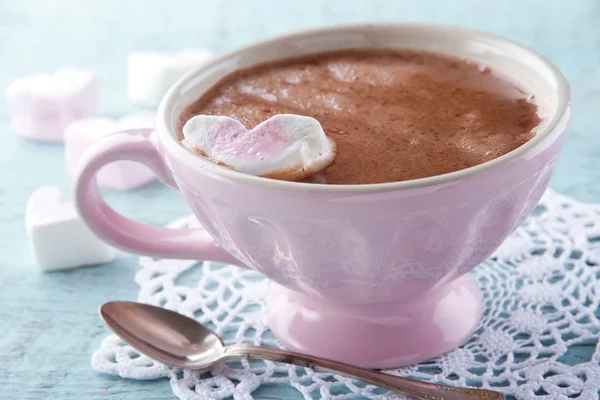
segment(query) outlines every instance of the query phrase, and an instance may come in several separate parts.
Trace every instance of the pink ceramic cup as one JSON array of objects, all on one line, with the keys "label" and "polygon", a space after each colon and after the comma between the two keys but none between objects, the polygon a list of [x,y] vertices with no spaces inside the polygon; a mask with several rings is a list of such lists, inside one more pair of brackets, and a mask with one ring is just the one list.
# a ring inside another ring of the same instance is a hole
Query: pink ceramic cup
[{"label": "pink ceramic cup", "polygon": [[[291,349],[367,367],[393,367],[419,362],[442,354],[462,344],[478,326],[484,305],[476,283],[467,273],[489,256],[518,224],[532,211],[549,183],[557,155],[567,134],[570,118],[570,89],[559,70],[535,52],[494,35],[455,27],[402,23],[333,27],[277,37],[220,56],[181,79],[164,97],[158,112],[156,142],[123,132],[100,140],[81,161],[75,184],[76,203],[82,217],[103,240],[126,251],[157,257],[222,261],[261,272],[272,281],[268,310],[269,325],[281,343]],[[486,63],[532,91],[543,107],[545,118],[535,138],[516,150],[494,160],[461,171],[411,181],[365,185],[326,185],[278,181],[242,174],[211,163],[187,150],[176,139],[175,125],[182,110],[225,74],[246,67],[275,59],[344,48],[412,48],[446,53]],[[117,160],[134,160],[149,166],[163,182],[179,190],[206,229],[170,229],[137,223],[115,212],[102,200],[94,177],[102,166]]]}]

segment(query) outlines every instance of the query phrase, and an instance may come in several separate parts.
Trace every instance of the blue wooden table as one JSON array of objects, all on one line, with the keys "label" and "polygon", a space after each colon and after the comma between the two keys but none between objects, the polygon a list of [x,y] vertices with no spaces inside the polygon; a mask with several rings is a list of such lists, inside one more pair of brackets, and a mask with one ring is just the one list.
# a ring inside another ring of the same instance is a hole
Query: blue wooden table
[{"label": "blue wooden table", "polygon": [[[134,49],[176,49],[201,46],[220,52],[254,40],[290,30],[352,21],[397,20],[423,21],[456,24],[489,31],[514,39],[543,53],[562,69],[572,84],[574,111],[573,128],[551,186],[580,200],[600,202],[600,2],[596,0],[468,1],[339,1],[183,0],[176,2],[153,0],[122,1],[118,0],[0,0],[0,88],[4,88],[19,75],[51,71],[63,65],[86,65],[97,69],[101,80],[101,113],[115,118],[134,110],[125,98],[125,63],[127,54]],[[138,266],[136,256],[121,254],[112,265],[46,274],[36,269],[28,253],[24,227],[24,208],[29,194],[40,185],[57,185],[68,192],[70,183],[63,164],[63,147],[23,141],[9,131],[9,112],[3,97],[0,101],[0,398],[53,399],[163,399],[173,397],[167,380],[149,382],[129,381],[99,374],[90,367],[90,357],[108,331],[97,316],[97,307],[107,300],[136,298],[137,289],[132,277]],[[126,215],[145,222],[165,224],[189,211],[176,192],[155,182],[132,192],[106,192],[109,202]],[[256,398],[300,398],[294,390],[282,387],[255,391]]]}]

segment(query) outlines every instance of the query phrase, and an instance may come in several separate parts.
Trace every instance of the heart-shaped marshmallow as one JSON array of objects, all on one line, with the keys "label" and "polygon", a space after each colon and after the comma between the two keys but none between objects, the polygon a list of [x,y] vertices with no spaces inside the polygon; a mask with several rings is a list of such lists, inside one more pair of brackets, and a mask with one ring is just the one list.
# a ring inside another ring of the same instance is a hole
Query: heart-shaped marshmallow
[{"label": "heart-shaped marshmallow", "polygon": [[202,115],[192,117],[183,127],[184,145],[199,154],[217,163],[222,164],[232,169],[249,174],[283,180],[302,180],[330,165],[335,157],[335,143],[327,137],[318,121],[311,117],[288,114],[276,115],[261,123],[251,130],[246,129],[240,122],[230,117]]},{"label": "heart-shaped marshmallow", "polygon": [[133,103],[147,107],[156,107],[168,89],[190,70],[203,64],[213,56],[213,52],[203,49],[188,49],[180,52],[170,53],[155,51],[141,51],[130,54],[128,60],[128,96]]},{"label": "heart-shaped marshmallow", "polygon": [[12,130],[25,137],[50,142],[59,142],[63,140],[63,133],[66,126],[73,121],[94,116],[97,111],[97,82],[95,74],[89,70],[78,68],[66,68],[57,70],[54,74],[43,74],[23,77],[16,80],[7,88],[7,96],[9,105],[13,114],[12,123]]},{"label": "heart-shaped marshmallow", "polygon": [[[145,112],[127,116],[118,120],[106,118],[96,118],[79,120],[68,126],[65,132],[65,161],[67,170],[72,176],[75,172],[79,161],[90,146],[96,141],[109,134],[119,131],[128,130],[133,134],[139,134],[149,137],[155,126],[155,113]],[[155,175],[144,165],[130,161],[117,161],[106,166],[98,173],[97,178],[99,186],[120,190],[128,190],[142,185],[154,179]]]},{"label": "heart-shaped marshmallow", "polygon": [[115,250],[96,237],[79,217],[72,203],[64,201],[60,188],[48,186],[37,189],[30,197],[26,209],[26,227],[31,254],[41,269],[48,271],[109,262],[115,258]]}]

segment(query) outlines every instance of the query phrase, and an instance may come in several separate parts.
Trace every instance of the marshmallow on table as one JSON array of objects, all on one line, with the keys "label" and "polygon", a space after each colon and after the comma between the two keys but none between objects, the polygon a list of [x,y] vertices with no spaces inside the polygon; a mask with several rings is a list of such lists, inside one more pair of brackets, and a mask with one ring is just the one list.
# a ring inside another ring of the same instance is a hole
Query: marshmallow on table
[{"label": "marshmallow on table", "polygon": [[192,69],[201,65],[212,57],[213,53],[204,49],[188,49],[180,52],[170,53],[155,51],[141,51],[130,54],[128,60],[128,94],[130,101],[138,105],[148,107],[157,107],[167,90],[174,84],[186,73]]},{"label": "marshmallow on table", "polygon": [[253,130],[248,130],[238,121],[230,117],[202,115],[195,116],[186,122],[183,129],[184,138],[183,143],[186,147],[215,162],[244,173],[283,180],[302,180],[330,165],[335,157],[335,143],[326,136],[319,122],[313,118],[289,114],[279,114],[257,125]]},{"label": "marshmallow on table", "polygon": [[96,237],[79,217],[72,203],[64,201],[60,188],[48,186],[37,189],[29,198],[26,211],[26,228],[29,241],[30,250],[36,263],[44,270],[49,271],[110,262],[115,259],[115,250]]},{"label": "marshmallow on table", "polygon": [[24,137],[49,142],[63,142],[63,133],[66,126],[73,121],[94,116],[97,111],[97,81],[96,76],[92,71],[79,68],[65,68],[57,70],[54,74],[43,74],[23,77],[16,80],[7,88],[7,95],[9,106],[13,114],[11,125],[12,130]]},{"label": "marshmallow on table", "polygon": [[[124,117],[118,120],[114,120],[107,118],[96,118],[79,120],[69,125],[65,132],[65,160],[67,170],[72,176],[75,172],[79,161],[88,148],[96,141],[109,134],[126,129],[131,130],[133,134],[139,134],[149,137],[155,126],[155,114],[150,112],[144,112]],[[102,187],[120,190],[128,190],[142,185],[154,179],[155,176],[149,168],[139,163],[124,160],[112,163],[101,169],[97,176],[97,182]]]}]

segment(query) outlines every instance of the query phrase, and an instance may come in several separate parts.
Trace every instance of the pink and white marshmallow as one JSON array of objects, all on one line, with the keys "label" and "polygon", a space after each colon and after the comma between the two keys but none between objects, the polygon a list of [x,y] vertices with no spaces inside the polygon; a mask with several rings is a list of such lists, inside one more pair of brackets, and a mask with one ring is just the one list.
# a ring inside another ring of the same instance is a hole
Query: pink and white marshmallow
[{"label": "pink and white marshmallow", "polygon": [[140,106],[153,108],[158,106],[164,95],[172,85],[176,83],[183,75],[192,69],[201,65],[213,57],[213,53],[205,49],[189,49],[178,52],[171,53],[156,51],[142,51],[131,53],[128,59],[128,96],[131,102]]},{"label": "pink and white marshmallow", "polygon": [[29,198],[26,209],[26,229],[29,242],[30,251],[37,265],[44,271],[50,271],[104,263],[114,260],[116,254],[115,250],[99,239],[87,226],[78,215],[72,203],[64,201],[61,191],[56,187],[48,186],[37,189]]},{"label": "pink and white marshmallow", "polygon": [[[131,134],[139,134],[149,138],[155,128],[155,114],[151,112],[143,112],[115,120],[107,118],[96,118],[79,120],[68,126],[65,132],[65,161],[67,170],[70,175],[74,174],[83,155],[93,143],[107,135],[118,131],[129,130]],[[106,166],[98,173],[97,178],[98,184],[102,187],[125,191],[138,187],[154,179],[155,175],[144,165],[130,161],[117,161]]]},{"label": "pink and white marshmallow", "polygon": [[94,117],[97,113],[97,81],[95,73],[89,70],[80,68],[64,68],[58,70],[53,74],[42,74],[23,77],[16,80],[8,87],[7,92],[8,103],[13,115],[11,124],[12,130],[24,137],[47,142],[62,142],[64,130],[68,124],[79,119]]},{"label": "pink and white marshmallow", "polygon": [[318,121],[311,117],[288,114],[280,114],[272,117],[248,131],[240,122],[230,117],[202,115],[192,117],[183,127],[184,145],[191,150],[213,161],[243,173],[283,180],[302,180],[329,166],[335,159],[335,143],[327,137]]}]

